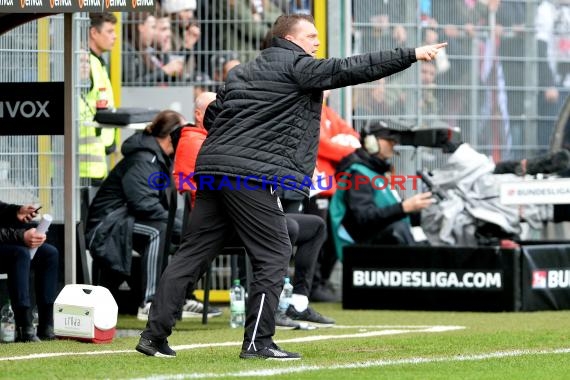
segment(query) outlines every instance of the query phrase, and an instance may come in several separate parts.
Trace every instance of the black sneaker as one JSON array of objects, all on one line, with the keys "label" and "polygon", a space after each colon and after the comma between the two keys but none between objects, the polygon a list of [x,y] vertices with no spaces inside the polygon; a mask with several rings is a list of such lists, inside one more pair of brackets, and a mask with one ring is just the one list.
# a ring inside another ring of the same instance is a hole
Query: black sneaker
[{"label": "black sneaker", "polygon": [[[182,319],[195,318],[202,318],[203,311],[204,307],[203,303],[197,300],[193,299],[187,299],[183,307],[182,312]],[[219,309],[210,305],[209,305],[207,318],[216,317],[222,315],[222,311]]]},{"label": "black sneaker", "polygon": [[240,354],[240,358],[245,359],[256,359],[279,360],[297,360],[301,359],[301,355],[298,353],[289,352],[281,349],[273,342],[269,347],[265,347],[261,349],[257,350],[252,349],[250,350],[243,350]]},{"label": "black sneaker", "polygon": [[299,312],[295,309],[293,305],[289,305],[289,306],[285,314],[294,321],[303,321],[315,325],[322,327],[332,327],[336,322],[332,319],[324,316],[309,307],[303,312]]},{"label": "black sneaker", "polygon": [[322,286],[314,286],[309,296],[309,300],[312,302],[339,302],[340,298],[334,291],[328,287]]},{"label": "black sneaker", "polygon": [[38,326],[37,330],[37,334],[38,338],[42,341],[49,341],[57,339],[54,330],[53,326],[48,326],[42,327]]},{"label": "black sneaker", "polygon": [[283,312],[278,310],[275,314],[275,320],[276,328],[279,329],[287,329],[289,330],[298,329],[302,328],[299,322],[294,321],[290,318]]},{"label": "black sneaker", "polygon": [[18,327],[16,330],[15,342],[39,342],[41,341],[36,334],[35,328],[32,326],[28,326],[30,327]]},{"label": "black sneaker", "polygon": [[176,352],[170,348],[166,339],[160,342],[151,340],[141,337],[136,347],[137,351],[149,356],[161,357],[168,358],[176,357]]}]

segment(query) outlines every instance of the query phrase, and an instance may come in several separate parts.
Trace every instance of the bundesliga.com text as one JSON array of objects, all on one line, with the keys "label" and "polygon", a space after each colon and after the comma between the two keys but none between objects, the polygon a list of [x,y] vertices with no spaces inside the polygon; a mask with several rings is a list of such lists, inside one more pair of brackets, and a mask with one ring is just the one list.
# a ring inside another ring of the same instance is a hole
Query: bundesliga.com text
[{"label": "bundesliga.com text", "polygon": [[437,271],[415,270],[353,270],[352,275],[352,284],[356,287],[374,287],[397,288],[457,288],[500,289],[502,286],[502,277],[500,272],[458,271]]}]

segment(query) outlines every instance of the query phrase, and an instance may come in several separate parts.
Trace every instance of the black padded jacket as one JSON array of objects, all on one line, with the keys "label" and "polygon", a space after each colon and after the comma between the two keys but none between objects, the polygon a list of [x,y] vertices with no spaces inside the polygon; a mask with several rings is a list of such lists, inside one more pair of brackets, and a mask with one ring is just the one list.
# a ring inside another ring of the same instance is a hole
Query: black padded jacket
[{"label": "black padded jacket", "polygon": [[297,192],[308,195],[310,182],[315,166],[319,135],[322,98],[322,91],[376,80],[403,70],[416,61],[415,50],[406,48],[360,55],[344,58],[315,59],[296,44],[282,38],[273,38],[271,46],[261,52],[257,58],[247,63],[239,65],[230,71],[224,87],[219,90],[217,98],[206,110],[205,125],[209,132],[198,156],[196,168],[196,175],[253,176],[257,178],[277,178],[279,182],[284,180]]},{"label": "black padded jacket", "polygon": [[168,201],[166,193],[167,184],[160,182],[170,180],[169,176],[171,172],[171,160],[164,153],[153,136],[137,133],[124,142],[121,150],[124,157],[112,170],[99,189],[89,208],[86,234],[109,214],[125,205],[128,209],[128,214],[132,216],[137,220],[148,221],[168,221]]},{"label": "black padded jacket", "polygon": [[[19,205],[5,203],[0,201],[0,243],[17,244],[24,244],[24,235],[25,229],[18,220],[17,217],[17,213],[21,206]],[[17,225],[21,224],[22,228]]]}]

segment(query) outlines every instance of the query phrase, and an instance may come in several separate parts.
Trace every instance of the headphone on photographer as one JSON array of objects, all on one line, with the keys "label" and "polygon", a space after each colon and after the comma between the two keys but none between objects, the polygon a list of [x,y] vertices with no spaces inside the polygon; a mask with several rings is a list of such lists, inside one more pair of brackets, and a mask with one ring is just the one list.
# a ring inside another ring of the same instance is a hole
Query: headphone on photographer
[{"label": "headphone on photographer", "polygon": [[[364,148],[369,154],[374,155],[378,154],[380,151],[380,147],[377,136],[372,132],[372,121],[369,119],[363,129],[363,133],[362,144]],[[378,124],[379,127],[387,128],[387,124],[382,121],[375,121],[374,123]]]}]

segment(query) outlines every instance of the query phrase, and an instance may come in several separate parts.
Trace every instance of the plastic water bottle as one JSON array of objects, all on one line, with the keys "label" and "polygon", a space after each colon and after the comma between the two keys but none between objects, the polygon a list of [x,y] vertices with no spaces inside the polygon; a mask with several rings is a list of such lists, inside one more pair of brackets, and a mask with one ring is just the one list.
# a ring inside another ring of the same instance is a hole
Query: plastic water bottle
[{"label": "plastic water bottle", "polygon": [[[36,228],[36,232],[39,233],[46,234],[53,220],[53,217],[49,214],[43,214],[40,222]],[[34,247],[36,248],[30,248],[30,259],[31,257],[32,261],[37,251],[38,247]]]},{"label": "plastic water bottle", "polygon": [[283,289],[280,295],[278,307],[279,311],[285,313],[288,308],[291,301],[292,296],[293,292],[293,286],[290,282],[290,278],[285,276]]},{"label": "plastic water bottle", "polygon": [[230,326],[233,328],[243,327],[245,324],[245,289],[241,285],[239,279],[234,280],[234,284],[230,290]]},{"label": "plastic water bottle", "polygon": [[14,314],[9,301],[1,308],[0,313],[0,341],[4,343],[15,342],[15,323]]}]

